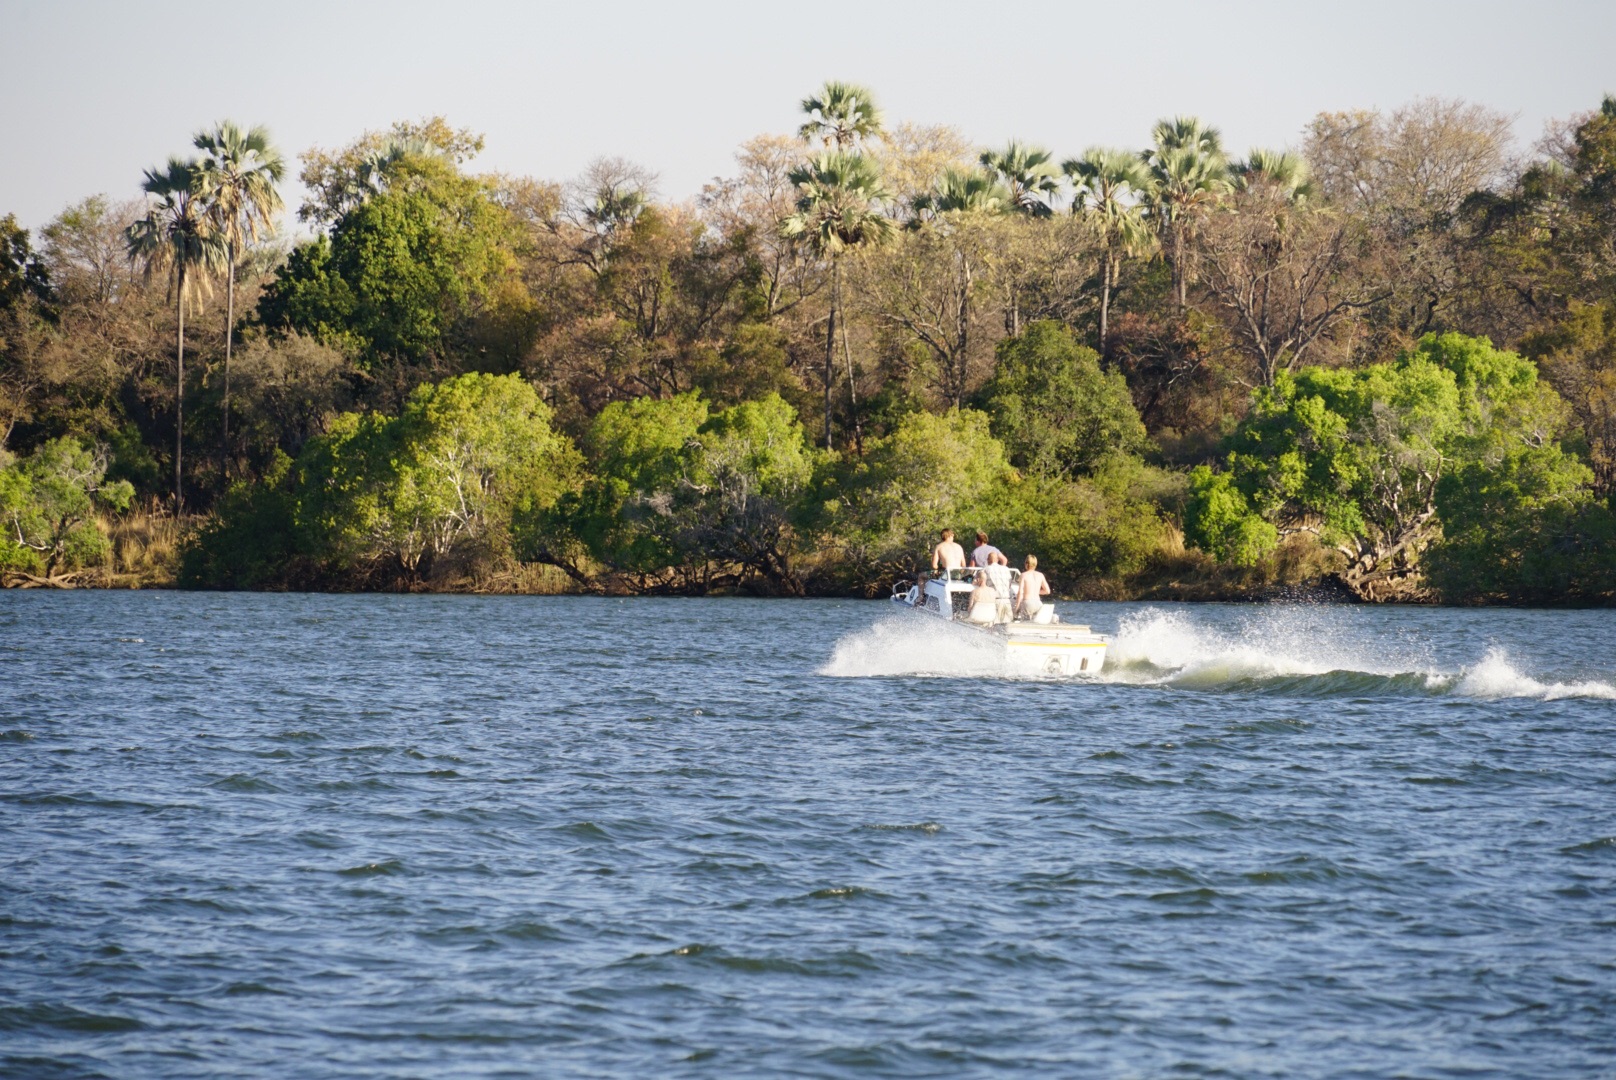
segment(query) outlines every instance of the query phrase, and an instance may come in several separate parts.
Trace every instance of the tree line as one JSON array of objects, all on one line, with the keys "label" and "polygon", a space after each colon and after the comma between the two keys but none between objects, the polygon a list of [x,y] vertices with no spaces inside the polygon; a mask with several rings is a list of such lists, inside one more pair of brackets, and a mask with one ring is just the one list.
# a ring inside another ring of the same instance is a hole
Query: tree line
[{"label": "tree line", "polygon": [[175,515],[187,530],[176,570],[183,583],[211,587],[450,587],[537,562],[585,589],[871,593],[910,569],[944,523],[1035,551],[1064,588],[1118,597],[1210,581],[1235,592],[1274,582],[1330,579],[1364,599],[1606,603],[1616,585],[1616,99],[1551,126],[1526,159],[1512,155],[1510,118],[1467,103],[1426,98],[1395,110],[1319,114],[1295,149],[1230,153],[1217,129],[1189,115],[1161,120],[1143,148],[1092,147],[1068,158],[1025,140],[972,148],[952,128],[888,123],[868,88],[831,81],[803,100],[796,134],[753,138],[695,200],[665,200],[648,169],[604,158],[567,183],[474,171],[482,136],[430,117],[301,155],[300,237],[276,229],[287,163],[264,129],[224,123],[196,134],[196,153],[146,172],[138,199],[84,198],[32,237],[9,217],[0,228],[0,566],[33,581],[109,565],[106,526],[131,515]]}]

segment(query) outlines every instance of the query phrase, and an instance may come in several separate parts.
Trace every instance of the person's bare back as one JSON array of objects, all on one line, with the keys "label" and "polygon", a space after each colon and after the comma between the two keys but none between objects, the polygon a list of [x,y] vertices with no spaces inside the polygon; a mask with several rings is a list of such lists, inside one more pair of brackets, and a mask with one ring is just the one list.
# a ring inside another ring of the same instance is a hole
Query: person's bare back
[{"label": "person's bare back", "polygon": [[944,529],[941,534],[942,538],[933,550],[932,557],[932,567],[933,571],[960,569],[965,568],[966,562],[964,548],[953,540],[953,529]]},{"label": "person's bare back", "polygon": [[1050,593],[1050,588],[1043,574],[1036,569],[1038,563],[1035,556],[1028,555],[1025,561],[1025,567],[1021,575],[1016,601],[1016,617],[1022,619],[1033,620],[1044,605],[1042,597]]}]

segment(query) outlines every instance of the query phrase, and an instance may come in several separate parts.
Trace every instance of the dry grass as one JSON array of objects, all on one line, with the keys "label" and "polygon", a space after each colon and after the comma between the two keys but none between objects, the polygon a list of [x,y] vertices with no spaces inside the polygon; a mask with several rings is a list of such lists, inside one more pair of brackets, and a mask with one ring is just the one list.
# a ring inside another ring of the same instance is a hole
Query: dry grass
[{"label": "dry grass", "polygon": [[112,551],[109,561],[102,568],[106,586],[134,588],[173,587],[177,575],[180,545],[183,537],[202,520],[194,517],[176,520],[173,516],[138,512],[105,521]]},{"label": "dry grass", "polygon": [[488,574],[475,579],[470,591],[481,593],[503,593],[527,595],[556,595],[579,592],[579,586],[558,567],[541,564],[524,564],[511,562]]}]

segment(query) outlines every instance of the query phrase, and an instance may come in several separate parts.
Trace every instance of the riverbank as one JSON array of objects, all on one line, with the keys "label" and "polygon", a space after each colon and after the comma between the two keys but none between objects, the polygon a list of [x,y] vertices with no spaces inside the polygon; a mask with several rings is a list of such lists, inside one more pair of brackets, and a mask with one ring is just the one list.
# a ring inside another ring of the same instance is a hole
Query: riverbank
[{"label": "riverbank", "polygon": [[[1056,598],[1063,601],[1442,605],[1446,603],[1416,576],[1378,584],[1377,590],[1355,589],[1344,580],[1340,556],[1308,537],[1295,537],[1252,567],[1225,564],[1186,546],[1175,529],[1140,571],[1121,577],[1054,578]],[[880,598],[903,571],[894,571],[862,589],[830,576],[811,553],[800,558],[800,590],[787,592],[761,580],[733,584],[720,575],[659,579],[635,577],[591,566],[569,568],[505,558],[442,566],[429,578],[382,573],[339,579],[284,580],[245,592],[279,592],[476,595],[741,596],[787,596],[829,598]],[[184,590],[182,562],[187,539],[212,518],[201,514],[178,521],[166,514],[138,512],[101,519],[110,546],[103,564],[52,575],[0,569],[0,589]],[[1529,604],[1499,600],[1483,604],[1472,600],[1454,606],[1606,607],[1616,604],[1616,596],[1568,600],[1542,597]]]},{"label": "riverbank", "polygon": [[[1314,545],[1291,544],[1253,568],[1230,567],[1188,548],[1175,536],[1142,571],[1126,577],[1054,581],[1058,598],[1070,601],[1294,602],[1353,603],[1360,600],[1333,574],[1333,566]],[[704,588],[695,579],[655,581],[588,567],[570,573],[552,565],[506,559],[486,560],[473,566],[449,567],[429,578],[376,574],[364,578],[282,583],[256,590],[340,593],[409,593],[463,595],[793,595],[760,582]],[[53,574],[0,571],[0,587],[28,589],[182,590],[182,559],[186,538],[211,519],[201,514],[178,521],[169,515],[137,513],[102,519],[110,544],[102,565]],[[810,555],[803,562],[801,596],[876,598],[884,594],[885,581],[860,590],[828,576]]]}]

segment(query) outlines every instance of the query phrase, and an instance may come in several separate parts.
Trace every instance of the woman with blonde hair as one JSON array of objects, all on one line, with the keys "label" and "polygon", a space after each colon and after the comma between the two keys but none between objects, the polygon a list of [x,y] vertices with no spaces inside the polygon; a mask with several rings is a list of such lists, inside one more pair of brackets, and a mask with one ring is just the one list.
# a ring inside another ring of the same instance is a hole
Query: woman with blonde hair
[{"label": "woman with blonde hair", "polygon": [[970,594],[967,612],[967,620],[978,625],[991,626],[995,622],[997,611],[997,595],[984,570],[976,570],[973,580],[974,586]]},{"label": "woman with blonde hair", "polygon": [[1036,556],[1029,554],[1026,558],[1021,576],[1016,603],[1016,615],[1018,619],[1034,620],[1044,605],[1042,597],[1050,593],[1050,588],[1043,574],[1036,569],[1038,562]]}]

